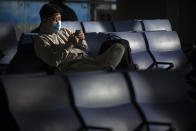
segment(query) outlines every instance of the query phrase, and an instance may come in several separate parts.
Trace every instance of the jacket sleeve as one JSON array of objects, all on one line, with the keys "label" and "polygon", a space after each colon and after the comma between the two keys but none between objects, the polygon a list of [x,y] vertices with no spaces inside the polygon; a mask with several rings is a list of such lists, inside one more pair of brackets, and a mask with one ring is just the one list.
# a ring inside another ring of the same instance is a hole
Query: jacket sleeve
[{"label": "jacket sleeve", "polygon": [[78,44],[75,43],[74,36],[74,32],[73,34],[70,30],[66,29],[67,33],[68,31],[69,37],[68,43],[75,45],[75,47],[76,47],[83,50],[83,51],[87,51],[88,47],[88,45],[86,41],[87,40],[80,40]]},{"label": "jacket sleeve", "polygon": [[70,60],[78,54],[72,53],[69,51],[65,49],[58,49],[58,51],[52,47],[50,43],[47,40],[38,38],[37,40],[36,38],[35,45],[35,51],[38,57],[40,57],[44,62],[53,67],[58,67],[58,65],[62,63],[64,61],[68,61]]}]

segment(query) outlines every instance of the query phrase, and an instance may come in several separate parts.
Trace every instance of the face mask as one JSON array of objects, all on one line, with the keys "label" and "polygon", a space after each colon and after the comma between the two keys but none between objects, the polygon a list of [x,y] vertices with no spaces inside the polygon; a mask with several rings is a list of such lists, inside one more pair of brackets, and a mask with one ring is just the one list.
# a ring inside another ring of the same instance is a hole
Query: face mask
[{"label": "face mask", "polygon": [[54,24],[52,24],[52,30],[54,33],[58,32],[61,28],[61,21],[58,22]]}]

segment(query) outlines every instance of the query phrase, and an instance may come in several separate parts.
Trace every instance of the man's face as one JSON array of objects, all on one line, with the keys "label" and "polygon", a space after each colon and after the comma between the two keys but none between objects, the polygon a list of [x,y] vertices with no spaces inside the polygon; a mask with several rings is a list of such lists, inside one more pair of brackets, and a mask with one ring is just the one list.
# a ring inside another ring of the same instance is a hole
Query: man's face
[{"label": "man's face", "polygon": [[61,21],[61,14],[59,13],[55,13],[57,14],[53,14],[51,17],[43,19],[43,23],[47,26],[50,27],[54,24],[59,23],[57,22]]}]

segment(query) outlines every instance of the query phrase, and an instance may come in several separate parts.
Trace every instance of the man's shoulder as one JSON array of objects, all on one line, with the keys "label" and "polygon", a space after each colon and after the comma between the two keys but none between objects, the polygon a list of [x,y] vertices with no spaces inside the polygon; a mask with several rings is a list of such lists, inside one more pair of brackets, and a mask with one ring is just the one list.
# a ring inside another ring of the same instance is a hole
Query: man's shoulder
[{"label": "man's shoulder", "polygon": [[49,35],[51,34],[39,33],[37,37],[37,39],[43,40],[41,39],[46,39],[51,36]]},{"label": "man's shoulder", "polygon": [[47,41],[49,36],[47,34],[43,34],[39,33],[35,40],[35,44],[39,44],[38,43]]}]

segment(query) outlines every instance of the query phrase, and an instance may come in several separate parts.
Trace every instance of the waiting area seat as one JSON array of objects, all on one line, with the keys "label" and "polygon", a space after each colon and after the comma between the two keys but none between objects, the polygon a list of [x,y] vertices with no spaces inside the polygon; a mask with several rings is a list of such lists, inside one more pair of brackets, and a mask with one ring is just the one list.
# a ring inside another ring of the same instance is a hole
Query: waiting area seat
[{"label": "waiting area seat", "polygon": [[0,66],[5,65],[11,64],[10,63],[17,51],[18,42],[17,42],[15,30],[13,24],[8,22],[0,22]]},{"label": "waiting area seat", "polygon": [[172,31],[172,27],[170,21],[167,19],[153,19],[151,20],[142,20],[144,27],[145,31],[158,31],[163,30],[168,31]]},{"label": "waiting area seat", "polygon": [[126,131],[132,131],[138,127],[142,122],[140,115],[133,104],[130,95],[129,86],[126,81],[124,77],[121,73],[98,73],[92,74],[86,74],[68,75],[68,80],[72,89],[75,106],[83,119],[86,126],[95,127],[99,130]]},{"label": "waiting area seat", "polygon": [[41,59],[36,56],[34,49],[34,41],[38,34],[36,33],[23,33],[21,37],[20,38],[19,44],[18,46],[18,50],[16,54],[10,63],[10,64],[7,71],[9,73],[29,73],[33,72],[48,71],[51,69],[52,70],[49,66],[44,63]]},{"label": "waiting area seat", "polygon": [[85,33],[85,39],[88,45],[88,54],[90,57],[94,57],[98,55],[99,53],[99,51],[103,42],[106,40],[106,37],[100,34],[95,32],[90,32],[92,33]]},{"label": "waiting area seat", "polygon": [[8,75],[0,76],[0,101],[2,105],[0,109],[1,119],[5,125],[6,129],[16,131],[62,131],[66,130],[71,131],[95,130],[104,131],[194,131],[196,122],[196,111],[195,107],[188,97],[187,86],[181,73],[175,71],[155,70],[140,70],[142,71],[118,72],[111,72],[97,71],[85,72],[65,73],[50,75],[41,73],[39,74],[35,73],[35,74]]},{"label": "waiting area seat", "polygon": [[82,21],[82,24],[84,28],[84,32],[86,33],[91,32],[98,32],[96,33],[101,32],[113,32],[114,30],[110,21]]},{"label": "waiting area seat", "polygon": [[195,123],[196,125],[196,112],[195,108],[188,97],[187,91],[187,87],[183,78],[181,74],[177,72],[171,71],[164,71],[152,70],[150,71],[143,71],[129,72],[129,76],[131,80],[134,90],[136,98],[136,101],[141,108],[145,115],[148,122],[153,121],[155,122],[153,123],[159,122],[168,123],[166,124],[162,124],[162,126],[156,126],[156,124],[152,126],[150,126],[150,130],[153,131],[163,131],[167,130],[171,127],[177,131],[191,131],[196,130]]},{"label": "waiting area seat", "polygon": [[68,90],[68,85],[64,81],[64,79],[59,76],[46,76],[24,77],[19,77],[9,76],[1,78],[1,79],[7,98],[8,103],[10,111],[15,119],[21,131],[76,131],[80,129],[81,125],[79,120],[73,110],[70,100]]},{"label": "waiting area seat", "polygon": [[125,21],[122,20],[120,21],[112,21],[112,23],[115,29],[115,32],[122,32],[131,31],[135,31],[140,32],[138,31],[143,31],[143,29],[141,21],[137,20],[123,20]]},{"label": "waiting area seat", "polygon": [[[172,63],[174,67],[170,68],[174,70],[179,70],[183,73],[186,73],[190,71],[191,69],[191,65],[189,64],[187,59],[184,53],[181,48],[181,44],[177,33],[174,31],[146,31],[145,34],[149,48],[152,53],[154,57],[157,62],[163,62]],[[157,68],[169,68],[170,64],[161,64],[157,66],[159,67]]]}]

